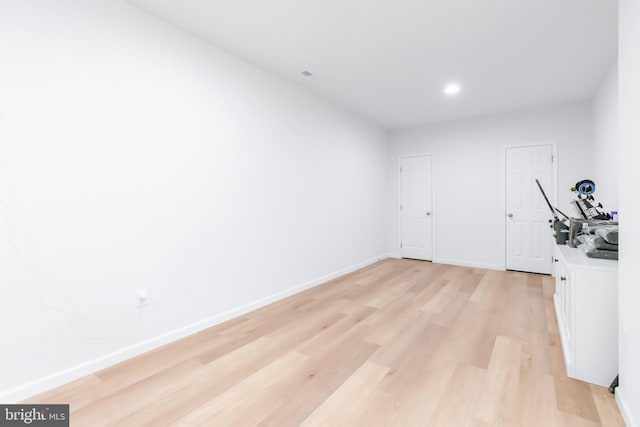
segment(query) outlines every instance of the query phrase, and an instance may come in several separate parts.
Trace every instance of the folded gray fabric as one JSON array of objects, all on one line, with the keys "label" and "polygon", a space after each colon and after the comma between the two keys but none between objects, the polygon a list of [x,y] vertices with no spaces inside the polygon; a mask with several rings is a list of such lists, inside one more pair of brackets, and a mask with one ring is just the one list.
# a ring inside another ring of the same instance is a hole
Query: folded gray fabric
[{"label": "folded gray fabric", "polygon": [[593,258],[608,259],[617,260],[618,258],[618,251],[613,251],[601,249],[588,249],[584,251],[586,252],[585,253],[588,257]]},{"label": "folded gray fabric", "polygon": [[603,226],[605,227],[600,227],[595,230],[595,234],[603,238],[607,243],[614,244],[618,244],[618,226]]},{"label": "folded gray fabric", "polygon": [[581,235],[576,238],[580,243],[588,246],[594,249],[601,249],[617,251],[618,249],[618,244],[611,244],[607,242],[604,238],[598,235]]}]

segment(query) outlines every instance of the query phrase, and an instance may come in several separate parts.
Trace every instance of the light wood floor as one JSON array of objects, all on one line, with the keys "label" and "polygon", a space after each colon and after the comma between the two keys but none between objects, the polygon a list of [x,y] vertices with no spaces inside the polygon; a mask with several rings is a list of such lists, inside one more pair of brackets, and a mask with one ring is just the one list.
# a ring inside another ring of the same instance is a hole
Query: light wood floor
[{"label": "light wood floor", "polygon": [[206,425],[211,426],[479,426],[624,426],[613,397],[606,389],[566,377],[552,300],[553,284],[552,277],[514,272],[502,272],[443,265],[417,261],[389,259],[77,381],[29,400],[33,403],[70,403],[72,426]]}]

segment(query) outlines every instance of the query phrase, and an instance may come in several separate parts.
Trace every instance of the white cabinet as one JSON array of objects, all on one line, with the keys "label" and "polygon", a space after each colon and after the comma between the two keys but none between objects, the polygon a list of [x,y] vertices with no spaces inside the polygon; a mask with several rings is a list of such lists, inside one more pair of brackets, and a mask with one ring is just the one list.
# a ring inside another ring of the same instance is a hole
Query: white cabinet
[{"label": "white cabinet", "polygon": [[556,271],[556,289],[554,300],[567,374],[570,377],[608,387],[618,373],[618,308],[617,261],[587,258],[581,250],[563,245],[556,245],[555,256],[557,260]]}]

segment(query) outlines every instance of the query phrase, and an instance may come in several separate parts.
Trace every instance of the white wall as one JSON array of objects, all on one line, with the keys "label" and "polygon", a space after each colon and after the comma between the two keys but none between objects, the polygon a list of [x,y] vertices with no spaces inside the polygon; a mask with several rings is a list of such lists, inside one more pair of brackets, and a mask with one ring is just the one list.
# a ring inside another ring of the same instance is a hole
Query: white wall
[{"label": "white wall", "polygon": [[[119,1],[41,0],[3,0],[0,7],[0,322],[2,326],[0,402],[15,401],[245,311],[386,255],[386,219],[387,134],[378,128]],[[150,305],[138,311],[136,288],[148,288]]]},{"label": "white wall", "polygon": [[[591,106],[588,101],[569,105],[517,112],[462,121],[450,122],[392,132],[389,164],[390,194],[389,252],[399,255],[398,228],[398,177],[397,168],[398,156],[417,153],[434,153],[434,261],[495,269],[505,269],[504,152],[506,146],[556,142],[558,148],[559,190],[557,206],[569,216],[575,215],[569,204],[573,194],[568,190],[580,179],[590,177],[592,173],[592,139]],[[552,188],[545,189],[552,200]]]},{"label": "white wall", "polygon": [[593,101],[593,124],[594,142],[593,161],[594,161],[592,178],[596,184],[595,200],[603,204],[603,211],[608,212],[618,209],[618,157],[619,153],[618,138],[618,68],[616,62],[611,68],[601,85]]},{"label": "white wall", "polygon": [[638,278],[638,266],[640,258],[640,200],[637,189],[640,178],[640,169],[637,156],[640,137],[640,121],[638,115],[640,111],[640,57],[637,50],[640,45],[640,3],[636,0],[619,0],[619,113],[620,117],[619,138],[620,153],[619,164],[620,233],[619,292],[620,326],[619,377],[620,385],[616,392],[617,400],[629,427],[640,427],[640,284]]}]

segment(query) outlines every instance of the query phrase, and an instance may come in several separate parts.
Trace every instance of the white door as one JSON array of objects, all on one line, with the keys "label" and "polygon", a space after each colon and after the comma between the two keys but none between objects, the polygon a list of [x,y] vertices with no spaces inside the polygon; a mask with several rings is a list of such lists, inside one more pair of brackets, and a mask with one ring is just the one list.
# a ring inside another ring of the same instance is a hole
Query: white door
[{"label": "white door", "polygon": [[421,155],[419,156],[404,157],[400,159],[401,208],[401,257],[425,260],[432,260],[432,155]]},{"label": "white door", "polygon": [[553,178],[553,152],[552,145],[540,145],[536,146],[506,148],[506,269],[547,274],[551,274],[553,241],[549,221],[553,217],[535,181],[539,180],[548,198],[552,202]]}]

